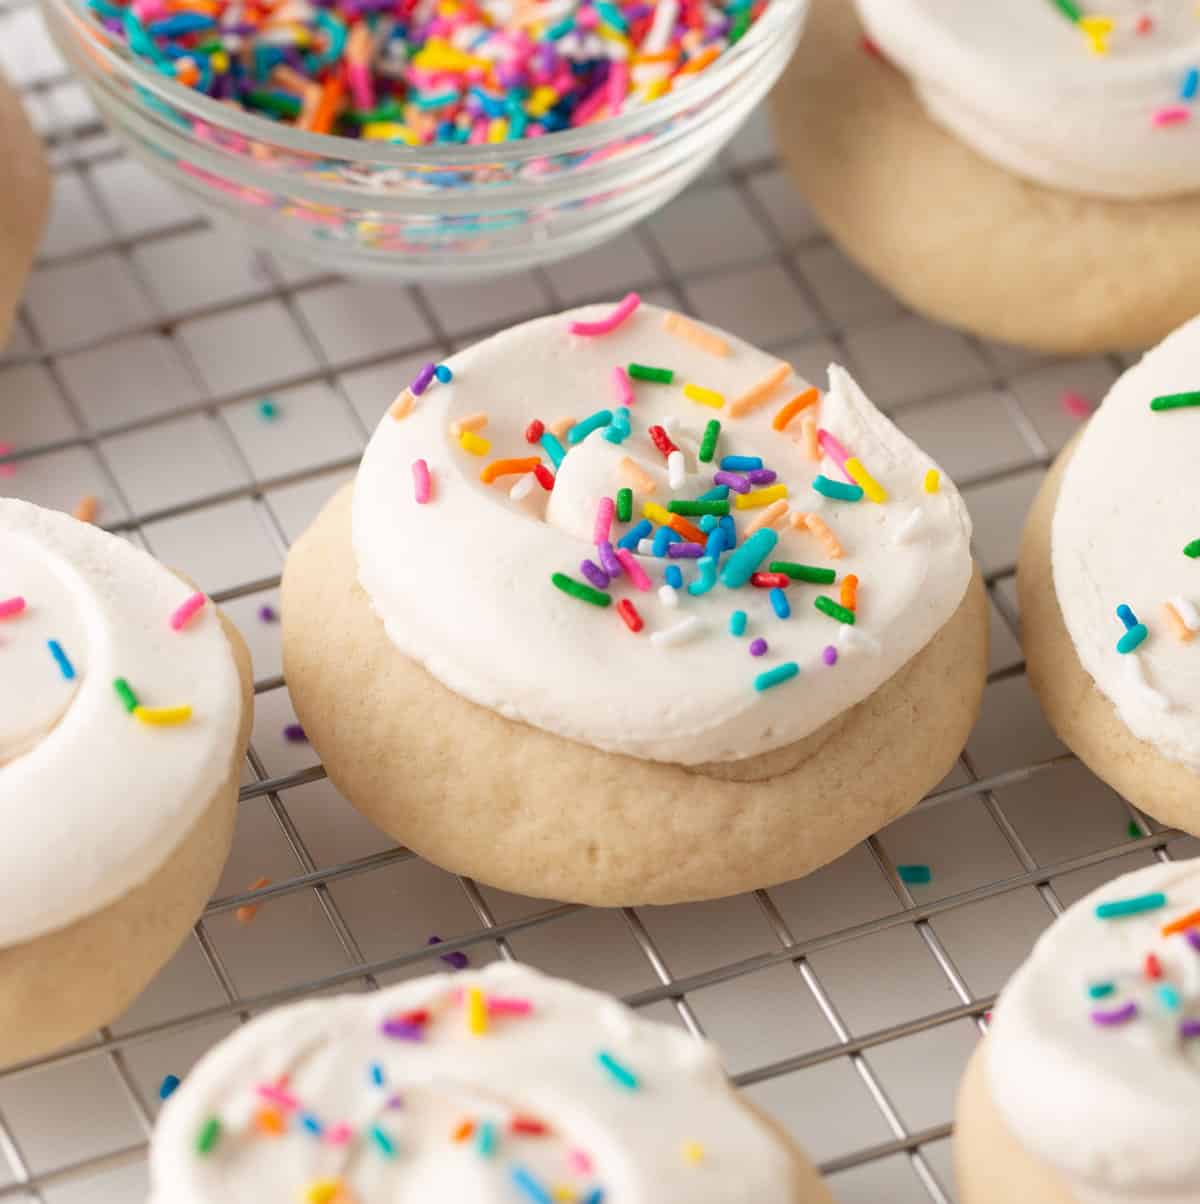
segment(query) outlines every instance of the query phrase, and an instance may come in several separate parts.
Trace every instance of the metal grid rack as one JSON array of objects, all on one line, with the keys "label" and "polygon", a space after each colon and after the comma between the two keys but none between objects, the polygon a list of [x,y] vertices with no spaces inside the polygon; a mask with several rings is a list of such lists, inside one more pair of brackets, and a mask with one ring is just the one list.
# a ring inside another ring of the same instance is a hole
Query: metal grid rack
[{"label": "metal grid rack", "polygon": [[[241,247],[122,153],[51,49],[29,0],[0,0],[0,65],[22,90],[56,168],[55,214],[11,343],[0,359],[0,438],[15,445],[3,488],[44,504],[70,508],[85,492],[101,499],[100,522],[190,574],[224,606],[246,634],[256,659],[256,721],[232,862],[192,939],[126,1017],[91,1041],[0,1075],[0,1202],[128,1204],[146,1197],[145,1153],[164,1074],[183,1074],[203,1051],[256,1011],[318,991],[368,989],[440,967],[439,954],[461,949],[475,962],[512,956],[621,995],[639,1010],[719,1041],[734,1080],[781,1119],[820,1163],[839,1201],[944,1202],[954,1199],[949,1148],[955,1086],[999,987],[1060,908],[1121,871],[1191,850],[1189,839],[1154,825],[1095,780],[1053,740],[1025,683],[1019,648],[1012,564],[1023,514],[1046,466],[1077,423],[1058,401],[1067,387],[1099,399],[1123,365],[1113,357],[1062,363],[969,338],[914,317],[858,273],[823,236],[777,165],[761,114],[690,191],[632,233],[574,261],[477,287],[386,288],[343,282]],[[286,547],[354,466],[376,419],[413,366],[524,317],[630,288],[748,336],[819,380],[830,358],[846,362],[877,401],[954,475],[972,509],[992,610],[993,652],[983,717],[954,773],[911,814],[808,879],[713,904],[607,912],[517,898],[441,872],[376,833],[332,790],[310,749],[282,737],[291,714],[279,666],[278,627],[257,614],[273,602]],[[908,888],[895,871],[905,861],[930,864],[932,883]],[[280,407],[274,422],[260,418],[256,402],[269,394]],[[261,905],[252,925],[233,918],[248,904]]]}]

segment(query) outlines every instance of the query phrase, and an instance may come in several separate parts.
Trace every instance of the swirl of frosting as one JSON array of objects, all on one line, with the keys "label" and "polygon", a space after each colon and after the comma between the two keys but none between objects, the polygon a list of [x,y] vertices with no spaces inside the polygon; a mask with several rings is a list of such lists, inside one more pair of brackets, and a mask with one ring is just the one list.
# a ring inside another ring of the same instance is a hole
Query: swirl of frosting
[{"label": "swirl of frosting", "polygon": [[[1135,736],[1154,745],[1164,756],[1200,772],[1200,645],[1192,641],[1200,625],[1200,521],[1195,510],[1200,488],[1195,465],[1200,429],[1195,362],[1200,346],[1200,320],[1194,320],[1172,334],[1121,377],[1084,430],[1064,474],[1050,532],[1054,586],[1064,620],[1080,662]],[[1155,400],[1191,392],[1193,404],[1154,409]]]},{"label": "swirl of frosting", "polygon": [[94,913],[144,882],[167,860],[227,777],[240,717],[240,687],[233,655],[214,609],[148,554],[97,528],[15,499],[0,499],[0,675],[0,813],[6,833],[0,843],[0,947],[28,941]]},{"label": "swirl of frosting", "polygon": [[[927,644],[957,609],[971,577],[969,517],[953,484],[876,409],[841,368],[832,368],[825,398],[772,356],[647,304],[604,335],[572,334],[572,327],[607,321],[610,307],[590,307],[517,326],[450,359],[453,380],[402,398],[373,434],[358,474],[353,499],[353,539],[360,582],[393,643],[458,694],[514,718],[604,750],[677,765],[735,761],[797,742],[872,693]],[[596,542],[641,550],[609,585],[611,556]],[[608,521],[607,509],[623,487],[633,489],[631,521]],[[540,424],[566,414],[571,432],[530,444]],[[750,575],[775,564],[784,588],[757,588]],[[705,431],[720,423],[715,452],[705,459]],[[549,492],[526,472],[540,456],[538,471]],[[726,547],[727,529],[736,531],[736,549]]]},{"label": "swirl of frosting", "polygon": [[259,1204],[267,1200],[303,1200],[313,1204],[368,1204],[402,1199],[510,1204],[568,1200],[583,1204],[647,1204],[651,1201],[725,1204],[736,1199],[765,1204],[796,1204],[798,1155],[741,1102],[725,1080],[715,1049],[675,1028],[642,1019],[609,997],[510,963],[482,970],[419,978],[377,993],[306,1002],[259,1017],[206,1055],[171,1099],[160,1118],[151,1153],[152,1197],[156,1204]]},{"label": "swirl of frosting", "polygon": [[1195,1114],[1200,1102],[1200,928],[1200,861],[1160,864],[1120,877],[1074,905],[1040,938],[1031,955],[1006,986],[997,1005],[987,1043],[985,1067],[992,1100],[1011,1131],[1029,1151],[1064,1175],[1080,1204],[1177,1204],[1200,1195],[1200,1149],[1195,1140]]},{"label": "swirl of frosting", "polygon": [[1168,0],[1009,0],[1005,4],[965,3],[961,0],[856,0],[864,27],[886,56],[907,74],[930,116],[985,157],[1015,173],[1051,187],[1117,198],[1153,198],[1200,190],[1200,114],[1194,113],[1200,52],[1200,18],[1194,5]]}]

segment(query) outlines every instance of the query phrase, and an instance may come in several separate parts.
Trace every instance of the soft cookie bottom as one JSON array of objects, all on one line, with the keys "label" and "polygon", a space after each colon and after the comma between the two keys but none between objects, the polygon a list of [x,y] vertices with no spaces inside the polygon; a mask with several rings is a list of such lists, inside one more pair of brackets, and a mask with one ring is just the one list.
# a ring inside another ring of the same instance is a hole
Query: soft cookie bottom
[{"label": "soft cookie bottom", "polygon": [[221,615],[221,621],[237,665],[242,688],[241,726],[227,777],[203,813],[163,866],[146,882],[108,906],[68,926],[22,944],[0,948],[0,1067],[35,1058],[86,1036],[119,1016],[174,954],[202,912],[218,882],[231,847],[235,824],[241,764],[249,738],[253,715],[253,678],[249,653],[238,631]]},{"label": "soft cookie bottom", "polygon": [[1023,643],[1029,678],[1048,720],[1062,741],[1095,773],[1129,801],[1166,824],[1200,835],[1200,775],[1169,759],[1130,732],[1111,703],[1080,663],[1062,615],[1054,587],[1051,553],[1052,523],[1062,479],[1076,444],[1071,444],[1061,453],[1045,479],[1024,527],[1018,563],[1018,587]]},{"label": "soft cookie bottom", "polygon": [[1149,201],[1120,201],[1078,195],[1032,184],[989,162],[930,119],[903,73],[865,52],[852,0],[814,0],[809,26],[792,61],[772,94],[772,117],[779,151],[809,205],[846,253],[917,311],[986,337],[1060,353],[1084,353],[1152,345],[1200,310],[1200,195]]},{"label": "soft cookie bottom", "polygon": [[999,1113],[991,1097],[985,1066],[986,1043],[981,1043],[972,1055],[959,1090],[955,1131],[955,1172],[962,1204],[1058,1204],[1079,1204],[1057,1171],[1034,1157],[1018,1140]]},{"label": "soft cookie bottom", "polygon": [[[986,673],[988,605],[977,572],[959,608],[933,641],[870,697],[801,742],[745,762],[688,768],[609,754],[509,719],[454,694],[394,646],[358,581],[351,539],[352,485],[336,495],[290,552],[283,579],[284,670],[298,717],[337,788],[381,829],[439,866],[514,892],[605,906],[665,903],[720,897],[798,877],[833,859],[912,806],[950,770],[978,713]],[[819,678],[810,675],[795,688],[820,689]]]}]

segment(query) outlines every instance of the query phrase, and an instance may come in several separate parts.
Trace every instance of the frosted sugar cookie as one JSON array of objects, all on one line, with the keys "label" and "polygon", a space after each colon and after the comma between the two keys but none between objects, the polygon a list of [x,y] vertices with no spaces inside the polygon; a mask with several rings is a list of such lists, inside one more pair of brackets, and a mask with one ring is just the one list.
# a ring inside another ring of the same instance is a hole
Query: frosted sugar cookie
[{"label": "frosted sugar cookie", "polygon": [[652,1200],[666,1204],[723,1204],[736,1199],[765,1204],[828,1204],[830,1197],[804,1155],[784,1133],[740,1098],[725,1079],[715,1049],[676,1028],[642,1019],[613,999],[511,963],[480,971],[425,977],[377,993],[316,1000],[277,1010],[251,1022],[208,1054],[171,1098],[159,1120],[151,1153],[152,1204],[256,1204],[268,1200],[329,1204],[387,1204],[398,1200],[494,1201],[498,1204],[622,1204]]},{"label": "frosted sugar cookie", "polygon": [[1018,571],[1023,640],[1030,680],[1054,729],[1094,772],[1134,803],[1168,824],[1200,832],[1200,643],[1195,637],[1200,631],[1200,483],[1195,464],[1200,442],[1200,395],[1197,391],[1196,357],[1200,347],[1200,319],[1175,332],[1119,379],[1097,412],[1049,472],[1026,524]]},{"label": "frosted sugar cookie", "polygon": [[1002,5],[939,0],[816,0],[807,37],[772,97],[778,146],[807,202],[847,253],[917,310],[985,336],[1063,353],[1150,345],[1200,309],[1200,133],[1196,75],[1200,62],[1200,15],[1192,4],[1143,0],[1010,0]]},{"label": "frosted sugar cookie", "polygon": [[985,605],[969,554],[970,519],[953,484],[870,403],[843,369],[833,368],[824,398],[786,364],[732,337],[630,298],[616,307],[594,306],[517,326],[424,373],[380,421],[353,485],[337,496],[290,553],[283,586],[285,673],[301,721],[337,787],[381,827],[439,865],[521,892],[610,905],[712,897],[791,878],[831,859],[917,801],[950,767],[975,716],[985,673]]},{"label": "frosted sugar cookie", "polygon": [[98,528],[11,498],[0,501],[0,799],[5,834],[0,843],[0,1065],[27,1059],[80,1038],[119,1015],[174,952],[198,917],[224,865],[233,832],[239,765],[249,737],[252,683],[249,660],[241,639],[210,602],[142,551]]},{"label": "frosted sugar cookie", "polygon": [[1196,1111],[1200,1104],[1200,887],[1200,861],[1156,865],[1121,877],[1075,904],[1045,933],[999,997],[988,1035],[973,1057],[960,1092],[957,1121],[956,1162],[962,1204],[1166,1204],[1196,1199],[1200,1189],[1200,1153],[1194,1140]]}]

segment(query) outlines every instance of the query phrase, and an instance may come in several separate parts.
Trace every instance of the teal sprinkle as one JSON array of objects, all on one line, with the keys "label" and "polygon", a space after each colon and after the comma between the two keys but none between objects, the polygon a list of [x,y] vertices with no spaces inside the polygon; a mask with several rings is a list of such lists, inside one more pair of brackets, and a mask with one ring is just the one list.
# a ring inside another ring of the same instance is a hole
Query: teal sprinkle
[{"label": "teal sprinkle", "polygon": [[713,514],[705,514],[700,517],[698,524],[701,530],[706,533],[710,533],[718,526],[718,517]]},{"label": "teal sprinkle", "polygon": [[573,446],[581,442],[594,431],[611,424],[614,416],[610,410],[604,409],[596,412],[578,423],[567,432],[567,442]]},{"label": "teal sprinkle", "polygon": [[756,691],[763,692],[792,678],[796,677],[800,671],[797,662],[786,662],[760,674],[755,678],[754,687]]},{"label": "teal sprinkle", "polygon": [[721,572],[721,581],[727,588],[738,588],[745,585],[749,580],[751,575],[771,552],[778,541],[778,534],[768,526],[754,533],[727,558]]},{"label": "teal sprinkle", "polygon": [[540,438],[540,444],[550,458],[555,469],[558,469],[566,455],[566,451],[558,439],[549,431],[545,431]]},{"label": "teal sprinkle", "polygon": [[573,14],[568,16],[558,23],[547,30],[545,36],[548,40],[555,41],[561,38],[571,31],[575,25],[575,18]]},{"label": "teal sprinkle", "polygon": [[897,865],[897,872],[902,882],[908,885],[928,885],[932,879],[932,872],[928,865],[921,864]]},{"label": "teal sprinkle", "polygon": [[1092,984],[1087,988],[1087,992],[1090,998],[1095,999],[1102,999],[1114,993],[1116,988],[1114,983],[1106,981]]},{"label": "teal sprinkle", "polygon": [[460,96],[456,89],[449,90],[427,95],[414,97],[413,103],[421,110],[432,110],[456,103]]},{"label": "teal sprinkle", "polygon": [[1164,1008],[1168,1011],[1178,1011],[1181,1005],[1180,997],[1177,989],[1169,984],[1163,983],[1156,988],[1156,993]]},{"label": "teal sprinkle", "polygon": [[812,484],[814,490],[823,495],[832,499],[851,502],[859,502],[863,496],[863,489],[859,485],[844,483],[832,480],[822,475],[817,475]]},{"label": "teal sprinkle", "polygon": [[263,399],[258,403],[257,410],[259,416],[265,420],[269,421],[275,419],[279,414],[279,408],[277,403],[270,399]]},{"label": "teal sprinkle", "polygon": [[729,631],[732,636],[739,637],[743,635],[746,629],[747,621],[746,611],[736,610],[731,613],[729,621]]},{"label": "teal sprinkle", "polygon": [[396,1156],[396,1147],[392,1138],[378,1125],[373,1125],[369,1132],[370,1138],[383,1156],[390,1159]]},{"label": "teal sprinkle", "polygon": [[478,1153],[485,1158],[490,1158],[494,1156],[496,1149],[496,1134],[495,1125],[490,1121],[485,1121],[480,1123],[477,1131],[476,1146]]},{"label": "teal sprinkle", "polygon": [[606,1051],[601,1050],[597,1053],[596,1057],[599,1064],[612,1078],[617,1084],[629,1090],[636,1090],[640,1087],[640,1083],[636,1075]]},{"label": "teal sprinkle", "polygon": [[1126,631],[1119,640],[1116,646],[1118,653],[1127,654],[1136,650],[1148,637],[1148,629],[1142,624],[1138,623]]},{"label": "teal sprinkle", "polygon": [[1166,895],[1160,891],[1101,904],[1095,908],[1096,917],[1100,919],[1108,919],[1121,918],[1159,909],[1165,906],[1167,902]]},{"label": "teal sprinkle", "polygon": [[697,560],[698,579],[687,586],[687,593],[692,596],[700,596],[708,593],[716,585],[716,562],[714,558],[706,556]]},{"label": "teal sprinkle", "polygon": [[727,500],[730,491],[728,486],[722,485],[713,488],[698,496],[697,500],[702,501]]},{"label": "teal sprinkle", "polygon": [[445,384],[450,383],[453,379],[453,372],[446,364],[439,364],[435,369],[435,375],[439,383]]},{"label": "teal sprinkle", "polygon": [[628,24],[624,16],[616,6],[608,0],[596,0],[593,6],[596,12],[606,24],[623,33],[628,32]]}]

